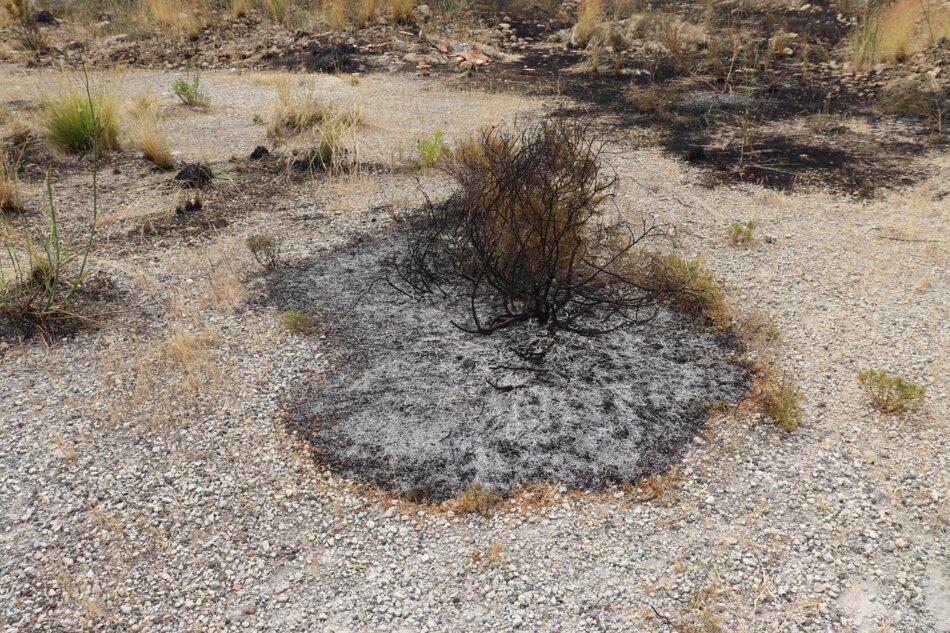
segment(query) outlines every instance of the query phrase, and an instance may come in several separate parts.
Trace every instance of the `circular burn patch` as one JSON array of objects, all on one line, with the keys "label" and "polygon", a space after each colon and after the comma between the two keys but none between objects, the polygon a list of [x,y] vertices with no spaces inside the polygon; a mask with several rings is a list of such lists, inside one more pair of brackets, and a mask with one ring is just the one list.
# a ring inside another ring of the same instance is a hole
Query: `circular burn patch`
[{"label": "circular burn patch", "polygon": [[738,401],[748,386],[748,377],[731,337],[720,332],[699,331],[683,316],[663,308],[653,321],[593,337],[559,331],[542,364],[534,364],[526,353],[548,345],[547,331],[533,322],[520,323],[486,336],[463,332],[449,321],[465,318],[469,298],[434,296],[418,303],[385,283],[384,259],[400,252],[401,236],[361,244],[289,272],[276,298],[287,309],[319,308],[330,328],[331,366],[323,379],[294,391],[287,405],[289,429],[312,445],[319,459],[332,468],[387,489],[437,502],[451,497],[474,482],[503,493],[526,484],[553,483],[588,489],[664,470],[678,460],[689,440],[702,426],[709,403]]}]

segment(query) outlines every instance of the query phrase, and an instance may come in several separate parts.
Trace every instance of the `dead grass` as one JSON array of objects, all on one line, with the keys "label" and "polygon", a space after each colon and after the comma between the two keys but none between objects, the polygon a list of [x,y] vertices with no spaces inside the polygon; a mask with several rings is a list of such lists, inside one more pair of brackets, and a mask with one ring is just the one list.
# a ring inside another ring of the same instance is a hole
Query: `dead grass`
[{"label": "dead grass", "polygon": [[686,260],[676,254],[652,254],[647,256],[647,261],[643,265],[643,282],[650,288],[657,288],[674,308],[701,319],[718,328],[727,328],[731,322],[731,313],[725,301],[725,293],[706,268],[701,259]]},{"label": "dead grass", "polygon": [[664,473],[650,475],[640,480],[634,484],[626,483],[621,486],[622,490],[628,495],[641,502],[655,502],[664,507],[668,506],[678,498],[678,489],[682,481],[682,473],[678,466],[674,466]]},{"label": "dead grass", "polygon": [[18,173],[18,168],[22,154],[22,150],[16,158],[11,157],[4,149],[0,147],[0,212],[19,212],[23,210],[23,204]]},{"label": "dead grass", "polygon": [[944,37],[950,36],[950,6],[937,0],[896,0],[886,4],[867,3],[864,13],[852,37],[852,59],[858,67],[866,69],[880,62],[904,62],[912,55],[932,45]]},{"label": "dead grass", "polygon": [[130,134],[133,145],[141,150],[144,158],[153,163],[161,169],[168,170],[174,167],[174,160],[169,148],[170,141],[157,100],[152,95],[145,95],[130,103],[128,107],[128,112],[133,122]]},{"label": "dead grass", "polygon": [[404,24],[411,21],[415,2],[414,0],[389,0],[389,17],[392,22],[396,24]]},{"label": "dead grass", "polygon": [[651,84],[643,88],[632,84],[626,95],[628,102],[642,112],[653,114],[669,111],[676,102],[677,92],[674,88],[666,85]]},{"label": "dead grass", "polygon": [[574,28],[574,33],[573,40],[579,47],[586,47],[596,35],[600,32],[604,18],[603,4],[602,0],[584,0],[578,5],[577,21]]},{"label": "dead grass", "polygon": [[480,483],[476,482],[472,482],[467,489],[463,492],[455,499],[446,502],[446,505],[457,514],[485,514],[503,501],[502,497],[496,493],[484,489]]}]

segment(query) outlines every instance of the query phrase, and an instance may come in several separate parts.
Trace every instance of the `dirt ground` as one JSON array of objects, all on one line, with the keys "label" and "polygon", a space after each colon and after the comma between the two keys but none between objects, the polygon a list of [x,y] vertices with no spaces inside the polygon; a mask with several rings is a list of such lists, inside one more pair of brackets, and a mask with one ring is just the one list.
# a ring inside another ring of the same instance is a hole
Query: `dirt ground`
[{"label": "dirt ground", "polygon": [[[273,234],[290,268],[391,230],[398,212],[446,195],[450,183],[440,173],[407,168],[417,140],[441,128],[450,144],[483,125],[589,112],[585,101],[484,90],[453,78],[374,73],[359,78],[216,70],[205,74],[212,108],[197,112],[177,105],[168,88],[174,73],[134,70],[103,77],[125,99],[150,90],[161,99],[176,162],[206,161],[226,176],[206,191],[202,209],[176,215],[180,198],[169,179],[131,148],[114,154],[100,176],[102,216],[92,264],[107,286],[99,323],[48,345],[39,340],[0,342],[0,621],[10,631],[69,630],[353,630],[950,631],[947,472],[950,383],[950,157],[938,147],[924,151],[911,185],[882,187],[866,198],[816,184],[782,192],[736,181],[709,187],[708,170],[663,149],[659,131],[622,124],[615,113],[600,111],[611,138],[610,160],[621,178],[619,205],[675,225],[678,253],[703,257],[738,309],[760,308],[776,317],[781,369],[803,392],[803,421],[790,435],[747,407],[720,413],[694,438],[661,498],[641,501],[634,489],[614,488],[592,496],[562,488],[526,491],[484,516],[441,512],[363,489],[320,466],[283,425],[289,392],[323,380],[332,359],[330,337],[297,335],[280,328],[270,293],[276,273],[263,273],[242,243],[249,234]],[[268,112],[277,80],[311,83],[341,107],[360,102],[367,122],[356,131],[362,169],[343,175],[302,175],[284,168],[278,157],[252,163],[246,156],[268,140],[253,116]],[[66,230],[78,230],[90,213],[89,157],[53,157],[37,143],[24,156],[27,217],[42,220],[41,181],[47,165]],[[911,415],[889,416],[873,411],[854,376],[866,368],[887,368],[927,388],[925,404]],[[58,78],[53,72],[0,67],[0,100],[30,120],[40,91]],[[724,233],[731,221],[757,220],[760,239],[749,247],[734,247]]]}]

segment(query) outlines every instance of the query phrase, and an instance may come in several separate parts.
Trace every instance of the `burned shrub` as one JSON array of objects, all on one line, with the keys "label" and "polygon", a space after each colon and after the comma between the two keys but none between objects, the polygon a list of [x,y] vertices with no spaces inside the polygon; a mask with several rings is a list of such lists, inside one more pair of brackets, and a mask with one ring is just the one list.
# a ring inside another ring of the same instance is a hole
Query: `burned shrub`
[{"label": "burned shrub", "polygon": [[636,227],[623,220],[611,204],[617,179],[603,163],[604,141],[585,126],[561,121],[543,123],[518,133],[490,128],[456,150],[446,166],[459,185],[445,205],[429,205],[415,221],[405,257],[392,265],[394,285],[415,296],[439,290],[448,293],[463,292],[470,296],[471,324],[458,326],[470,332],[489,333],[514,323],[534,319],[547,326],[549,331],[564,330],[592,334],[603,333],[627,323],[649,321],[665,288],[653,287],[638,264],[637,249],[645,240],[662,234],[653,222]]}]

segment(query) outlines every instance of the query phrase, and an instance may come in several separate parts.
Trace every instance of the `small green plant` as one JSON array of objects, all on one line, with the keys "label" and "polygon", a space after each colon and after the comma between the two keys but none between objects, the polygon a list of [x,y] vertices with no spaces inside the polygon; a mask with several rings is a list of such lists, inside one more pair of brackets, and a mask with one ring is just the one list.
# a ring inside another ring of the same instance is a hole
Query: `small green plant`
[{"label": "small green plant", "polygon": [[449,153],[449,146],[443,141],[443,132],[437,129],[427,138],[419,140],[417,144],[417,148],[419,155],[420,164],[425,167],[434,167]]},{"label": "small green plant", "polygon": [[78,83],[70,82],[58,92],[44,95],[41,100],[42,111],[47,134],[52,145],[62,151],[71,153],[88,151],[94,148],[100,152],[118,148],[119,144],[118,108],[117,101],[113,93],[93,88],[86,89]]},{"label": "small green plant", "polygon": [[778,384],[769,384],[758,395],[763,412],[787,432],[792,432],[798,427],[801,417],[801,393],[794,387],[784,383]]},{"label": "small green plant", "polygon": [[263,124],[264,120],[263,116],[259,113],[255,113],[252,117],[252,122],[255,124]]},{"label": "small green plant", "polygon": [[857,377],[859,382],[876,408],[885,413],[894,413],[918,408],[925,398],[925,390],[921,387],[906,380],[902,377],[890,374],[882,370],[868,370],[859,373]]},{"label": "small green plant", "polygon": [[245,242],[248,249],[257,262],[266,270],[276,270],[281,267],[281,263],[279,255],[279,244],[276,238],[267,234],[259,234],[248,237]]},{"label": "small green plant", "polygon": [[305,335],[309,335],[322,332],[323,328],[319,327],[316,317],[316,311],[311,308],[305,311],[295,310],[287,310],[279,315],[278,320],[280,324],[285,330],[299,334]]},{"label": "small green plant", "polygon": [[[89,273],[88,263],[95,237],[99,216],[97,179],[98,169],[99,143],[103,138],[103,134],[92,134],[92,212],[82,240],[71,239],[64,235],[54,201],[52,185],[47,173],[45,187],[47,210],[45,227],[33,222],[14,222],[6,214],[0,214],[0,239],[5,261],[0,262],[0,317],[10,323],[15,331],[28,333],[39,332],[47,339],[53,338],[54,325],[81,322],[85,320],[78,312],[74,299],[75,293],[82,287]],[[83,107],[88,114],[90,130],[101,130],[103,123],[87,76],[84,80],[86,99]]]},{"label": "small green plant", "polygon": [[727,229],[727,234],[735,245],[746,245],[754,242],[754,234],[757,224],[753,219],[746,222],[734,221]]},{"label": "small green plant", "polygon": [[211,100],[209,95],[201,89],[200,84],[201,72],[195,71],[189,79],[183,78],[177,78],[172,85],[172,89],[176,96],[186,105],[193,107],[205,107],[209,106]]}]

